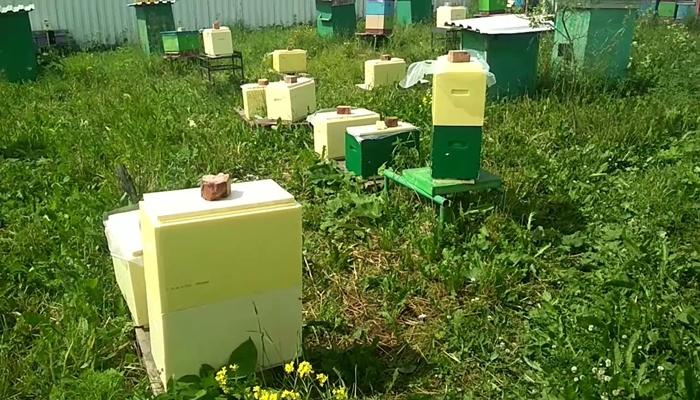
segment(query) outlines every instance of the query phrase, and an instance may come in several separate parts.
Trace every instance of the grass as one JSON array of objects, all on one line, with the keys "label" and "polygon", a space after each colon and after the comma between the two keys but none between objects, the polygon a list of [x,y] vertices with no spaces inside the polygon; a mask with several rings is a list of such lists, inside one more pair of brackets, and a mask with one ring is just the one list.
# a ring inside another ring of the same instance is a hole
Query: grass
[{"label": "grass", "polygon": [[[542,46],[540,88],[531,98],[488,105],[483,165],[504,178],[506,195],[485,194],[461,200],[456,220],[436,242],[436,215],[432,206],[405,190],[396,190],[389,199],[362,190],[361,185],[315,157],[309,130],[253,131],[236,118],[232,108],[241,102],[232,86],[221,80],[211,88],[195,70],[146,58],[133,49],[73,55],[48,66],[36,84],[19,85],[0,84],[0,399],[120,399],[148,397],[147,380],[135,352],[128,312],[115,283],[102,229],[102,213],[127,204],[114,171],[122,163],[130,171],[140,192],[192,187],[203,173],[228,171],[238,180],[274,178],[304,205],[304,305],[306,357],[320,370],[338,369],[364,398],[550,398],[693,398],[700,366],[700,140],[698,135],[700,94],[700,33],[684,26],[642,21],[637,31],[629,81],[614,85],[555,71],[549,67],[549,40]],[[422,145],[428,150],[431,126],[429,89],[358,91],[353,85],[362,81],[362,61],[378,54],[362,43],[319,40],[308,27],[235,33],[245,55],[249,79],[268,76],[264,53],[290,44],[309,49],[311,74],[318,78],[318,102],[321,107],[350,104],[398,116],[423,128]],[[414,62],[432,57],[428,27],[397,32],[389,51]]]}]

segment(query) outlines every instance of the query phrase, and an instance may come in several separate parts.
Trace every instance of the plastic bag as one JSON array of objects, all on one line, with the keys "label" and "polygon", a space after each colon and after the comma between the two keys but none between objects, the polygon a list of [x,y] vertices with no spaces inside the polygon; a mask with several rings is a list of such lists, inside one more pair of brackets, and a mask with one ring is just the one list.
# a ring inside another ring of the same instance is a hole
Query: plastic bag
[{"label": "plastic bag", "polygon": [[[408,67],[406,77],[398,85],[403,88],[408,88],[424,81],[424,76],[433,74],[433,64],[436,60],[426,60],[414,63],[413,63]],[[493,86],[496,82],[496,78],[494,74],[490,72],[490,67],[486,61],[486,53],[470,49],[465,50],[470,53],[472,60],[481,64],[483,67],[487,75],[487,87]]]}]

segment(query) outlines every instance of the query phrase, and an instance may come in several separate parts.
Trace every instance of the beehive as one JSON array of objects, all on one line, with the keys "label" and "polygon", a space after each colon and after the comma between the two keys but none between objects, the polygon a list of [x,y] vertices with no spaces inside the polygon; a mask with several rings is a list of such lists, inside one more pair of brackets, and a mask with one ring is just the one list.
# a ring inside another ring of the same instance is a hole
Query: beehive
[{"label": "beehive", "polygon": [[534,25],[525,15],[505,14],[492,16],[475,18],[453,21],[457,26],[464,28],[461,32],[463,49],[472,49],[481,53],[486,59],[490,67],[490,71],[496,76],[496,82],[488,91],[488,98],[514,98],[533,92],[537,81],[537,75],[540,33],[553,30],[553,26],[549,23]]},{"label": "beehive", "polygon": [[264,118],[267,116],[266,107],[266,93],[267,81],[261,79],[256,83],[252,83],[241,85],[244,110],[244,114],[247,119],[252,120],[258,118]]},{"label": "beehive", "polygon": [[406,75],[407,68],[406,63],[403,59],[389,56],[383,56],[379,59],[367,60],[364,65],[365,81],[364,85],[367,89],[371,89],[375,87],[395,84],[401,81]]},{"label": "beehive", "polygon": [[289,82],[281,81],[270,83],[266,90],[266,103],[268,118],[276,120],[289,121],[293,122],[302,120],[311,113],[316,112],[316,89],[315,82],[312,78],[300,77],[294,82]]},{"label": "beehive", "polygon": [[135,8],[137,24],[137,29],[140,45],[145,54],[156,54],[163,53],[163,45],[161,36],[161,32],[170,31],[174,31],[175,27],[172,6],[175,2],[174,0],[158,0],[154,1],[138,1],[128,5]]},{"label": "beehive", "polygon": [[479,0],[479,5],[478,9],[481,14],[493,14],[504,13],[506,9],[507,1],[505,0]]},{"label": "beehive", "polygon": [[370,178],[378,175],[381,166],[391,166],[399,148],[405,149],[412,148],[419,149],[419,133],[417,128],[409,123],[401,122],[395,127],[386,127],[382,120],[374,124],[347,128],[345,139],[346,165],[347,170],[354,175],[364,178]]},{"label": "beehive", "polygon": [[432,20],[433,10],[432,0],[396,0],[396,23],[401,26],[407,26],[428,21]]},{"label": "beehive", "polygon": [[[351,109],[339,107],[337,110],[321,112],[309,116],[308,121],[313,125],[314,131],[314,148],[317,154],[325,156],[328,159],[341,159],[345,158],[345,137],[346,129],[353,126],[369,125],[374,124],[379,120],[379,114],[362,108]],[[345,114],[346,111],[350,113]]]},{"label": "beehive", "polygon": [[463,6],[459,6],[453,5],[448,2],[443,5],[438,7],[436,13],[436,27],[443,27],[450,24],[452,21],[456,20],[465,19],[467,15],[467,8]]},{"label": "beehive", "polygon": [[677,5],[675,1],[659,1],[657,12],[659,17],[666,18],[675,18],[676,14]]},{"label": "beehive", "polygon": [[356,27],[356,15],[355,0],[316,0],[316,9],[317,13],[316,22],[317,34],[321,37],[348,36],[354,34]]},{"label": "beehive", "polygon": [[195,54],[200,52],[200,35],[199,31],[189,31],[179,30],[177,31],[169,31],[161,32],[161,35],[164,52],[167,54]]},{"label": "beehive", "polygon": [[233,54],[233,43],[230,29],[224,25],[218,28],[209,28],[203,30],[203,41],[205,54],[212,57],[229,56]]},{"label": "beehive", "polygon": [[435,63],[433,69],[433,97],[432,110],[433,124],[443,126],[482,126],[484,119],[486,88],[486,76],[482,66],[476,62],[449,62],[447,56],[441,56]]},{"label": "beehive", "polygon": [[[680,21],[684,21],[693,17],[696,15],[696,10],[697,6],[696,2],[692,1],[677,2],[676,16],[676,20]],[[696,1],[700,1],[700,0],[696,0]]]},{"label": "beehive", "polygon": [[107,240],[113,263],[116,281],[130,311],[135,326],[148,326],[148,315],[145,279],[143,261],[143,251],[139,223],[139,213],[137,210],[110,215],[104,222]]},{"label": "beehive", "polygon": [[610,1],[602,3],[584,3],[575,7],[568,7],[565,13],[561,11],[557,14],[556,21],[557,28],[555,32],[553,52],[552,56],[555,63],[571,63],[591,74],[612,78],[623,78],[626,74],[630,57],[639,3],[635,1]]},{"label": "beehive", "polygon": [[293,73],[306,72],[307,68],[307,54],[306,50],[298,49],[287,49],[285,50],[275,50],[272,55],[273,61],[273,69],[278,72],[283,73]]},{"label": "beehive", "polygon": [[258,364],[264,368],[279,365],[298,356],[300,347],[302,322],[301,305],[301,276],[302,244],[301,207],[291,195],[272,180],[233,184],[231,194],[225,199],[214,201],[203,200],[199,188],[147,194],[139,205],[143,241],[152,355],[165,385],[169,379],[197,373],[202,364],[217,366],[225,364],[231,351],[250,338],[258,348]]},{"label": "beehive", "polygon": [[12,82],[28,81],[36,79],[38,72],[38,67],[29,13],[34,10],[34,5],[22,6],[9,6],[0,6],[0,79],[4,78]]}]

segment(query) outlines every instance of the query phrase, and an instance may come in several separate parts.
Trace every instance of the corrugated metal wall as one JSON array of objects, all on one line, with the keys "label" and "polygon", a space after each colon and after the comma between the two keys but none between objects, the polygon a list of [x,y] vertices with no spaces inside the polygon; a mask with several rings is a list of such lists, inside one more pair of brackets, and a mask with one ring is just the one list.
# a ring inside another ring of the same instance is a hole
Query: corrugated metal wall
[{"label": "corrugated metal wall", "polygon": [[[44,21],[48,21],[53,29],[68,29],[80,45],[102,44],[109,45],[120,44],[135,38],[135,19],[133,7],[126,7],[130,0],[24,0],[24,3],[34,3],[37,9],[30,13],[33,30],[43,29]],[[175,25],[188,29],[197,29],[208,26],[217,19],[225,23],[239,22],[248,27],[259,27],[273,25],[287,25],[312,22],[315,17],[315,0],[177,0],[174,6]],[[364,0],[356,0],[358,16],[364,15]],[[0,0],[0,6],[19,3],[23,0]],[[433,0],[438,5],[445,0]]]}]

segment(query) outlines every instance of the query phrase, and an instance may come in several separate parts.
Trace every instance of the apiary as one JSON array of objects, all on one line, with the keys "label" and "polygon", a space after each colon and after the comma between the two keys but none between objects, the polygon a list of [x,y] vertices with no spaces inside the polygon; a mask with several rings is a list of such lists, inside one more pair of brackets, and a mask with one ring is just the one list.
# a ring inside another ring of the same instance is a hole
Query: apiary
[{"label": "apiary", "polygon": [[264,118],[267,116],[266,107],[266,89],[269,83],[266,79],[261,79],[256,83],[252,83],[241,85],[244,110],[244,114],[247,119],[252,120],[258,118]]},{"label": "apiary", "polygon": [[104,222],[106,236],[113,264],[116,281],[130,311],[135,326],[148,326],[148,315],[145,278],[143,259],[143,248],[139,223],[139,210],[111,214]]},{"label": "apiary", "polygon": [[453,21],[455,25],[464,28],[461,32],[462,38],[462,48],[475,50],[482,54],[490,66],[490,70],[496,77],[496,84],[489,88],[488,98],[513,98],[525,95],[534,91],[537,79],[537,73],[539,50],[539,37],[541,33],[553,30],[553,26],[549,22],[533,26],[532,21],[523,15],[505,14]]},{"label": "apiary", "polygon": [[229,28],[225,26],[219,26],[216,22],[212,28],[204,29],[202,33],[204,46],[204,51],[206,55],[213,57],[230,56],[234,52],[231,32]]},{"label": "apiary", "polygon": [[380,121],[370,125],[356,126],[347,128],[345,139],[346,167],[349,172],[364,179],[378,176],[380,167],[391,166],[396,154],[399,149],[419,148],[419,130],[411,124],[397,120],[393,122]]},{"label": "apiary", "polygon": [[433,10],[432,0],[396,0],[395,4],[396,12],[396,24],[400,26],[408,26],[419,23],[431,21],[432,20]]},{"label": "apiary", "polygon": [[314,148],[317,153],[327,159],[345,159],[345,136],[347,128],[355,126],[370,125],[375,124],[380,118],[379,114],[369,110],[361,108],[354,108],[343,106],[338,106],[335,110],[319,112],[309,116],[307,120],[313,126],[314,132]]},{"label": "apiary", "polygon": [[268,118],[275,120],[280,119],[283,121],[294,122],[299,121],[305,118],[310,114],[316,111],[316,86],[313,78],[290,76],[286,76],[284,80],[270,83],[266,89],[266,105]]},{"label": "apiary", "polygon": [[455,5],[448,2],[438,7],[436,13],[436,26],[440,28],[450,25],[454,20],[461,20],[466,18],[467,14],[467,8],[463,6]]},{"label": "apiary", "polygon": [[316,10],[317,14],[316,21],[316,27],[318,36],[322,37],[349,36],[355,34],[357,20],[355,4],[355,0],[316,0]]},{"label": "apiary", "polygon": [[146,194],[139,207],[144,250],[151,347],[154,362],[167,389],[169,379],[198,373],[201,364],[218,365],[226,364],[231,351],[250,338],[258,348],[258,365],[265,368],[279,365],[298,356],[301,342],[302,244],[301,207],[292,196],[271,179],[233,184],[228,190],[219,193],[223,198],[213,201],[204,200],[213,192],[198,188]]},{"label": "apiary", "polygon": [[478,5],[478,11],[483,15],[495,14],[504,13],[506,10],[507,0],[479,0]]},{"label": "apiary", "polygon": [[201,35],[198,31],[175,30],[177,31],[167,31],[161,32],[162,43],[165,54],[177,55],[184,54],[195,54],[199,53],[201,45]]},{"label": "apiary", "polygon": [[307,68],[307,51],[300,49],[293,49],[280,50],[276,50],[272,52],[273,66],[274,70],[280,73],[295,73],[306,72]]},{"label": "apiary", "polygon": [[142,50],[147,54],[159,54],[163,53],[163,45],[161,36],[161,32],[171,31],[175,31],[175,26],[172,7],[176,0],[157,0],[155,1],[138,1],[128,5],[134,7],[137,23],[137,32]]},{"label": "apiary", "polygon": [[567,8],[566,12],[559,12],[556,16],[556,26],[552,58],[555,64],[571,63],[589,73],[609,78],[623,78],[626,74],[629,62],[639,3],[635,1],[609,1],[602,3],[581,3],[573,7]]},{"label": "apiary", "polygon": [[34,80],[38,74],[38,67],[29,13],[34,10],[34,5],[20,5],[16,6],[9,5],[0,7],[0,77],[13,82],[18,82]]},{"label": "apiary", "polygon": [[364,66],[365,81],[363,87],[369,90],[379,86],[384,86],[396,84],[402,80],[406,76],[407,66],[404,59],[393,57],[390,55],[382,55],[380,59],[366,60]]}]

